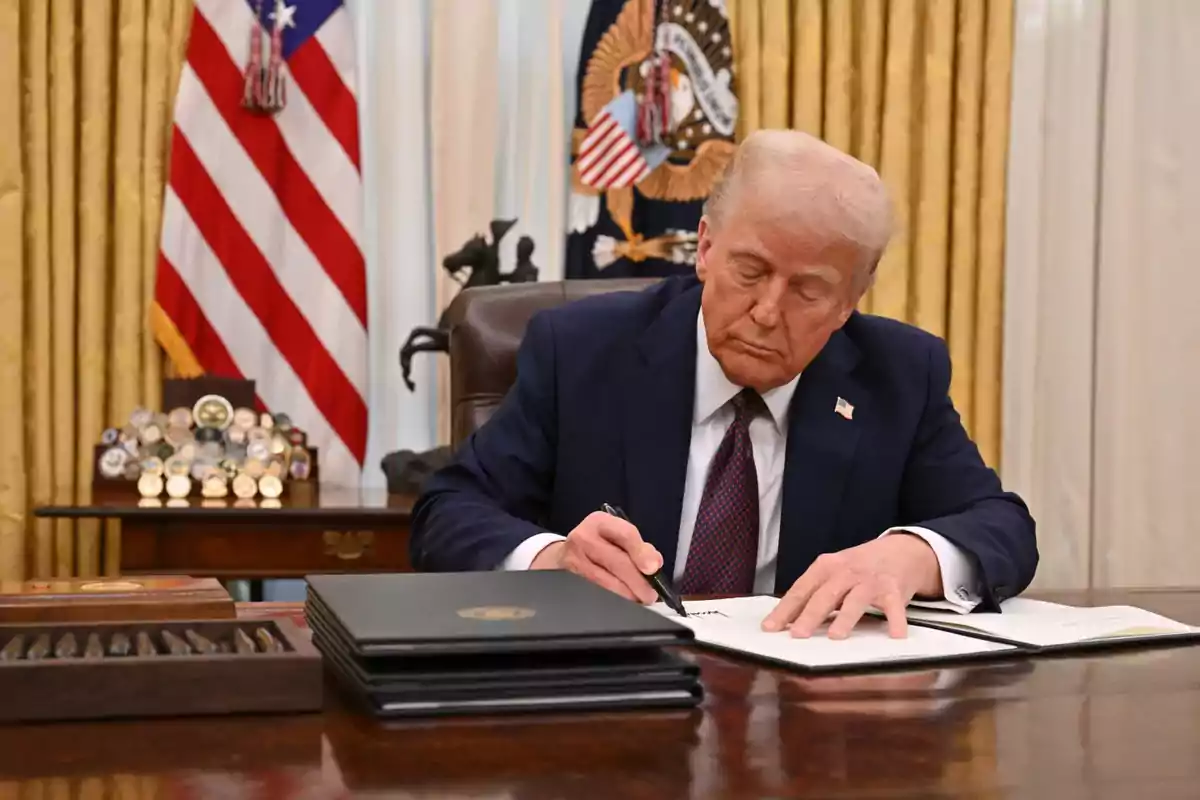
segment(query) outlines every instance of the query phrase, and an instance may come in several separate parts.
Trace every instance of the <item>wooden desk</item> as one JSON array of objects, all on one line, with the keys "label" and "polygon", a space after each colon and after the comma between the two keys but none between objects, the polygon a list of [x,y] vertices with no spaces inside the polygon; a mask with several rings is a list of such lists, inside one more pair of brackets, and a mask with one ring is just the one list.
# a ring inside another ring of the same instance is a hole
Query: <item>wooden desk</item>
[{"label": "wooden desk", "polygon": [[119,521],[121,528],[121,570],[123,574],[180,574],[226,578],[286,578],[326,572],[381,571],[410,571],[408,544],[413,498],[368,491],[342,491],[324,487],[282,498],[277,508],[260,500],[250,507],[238,507],[233,499],[212,501],[195,498],[179,501],[163,500],[160,506],[148,506],[135,496],[99,493],[89,506],[48,506],[35,509],[35,516],[46,518],[97,518]]},{"label": "wooden desk", "polygon": [[[695,651],[708,695],[700,711],[682,713],[635,713],[408,723],[388,729],[346,710],[331,689],[324,714],[287,717],[192,719],[0,727],[0,797],[180,797],[335,798],[362,793],[413,798],[471,797],[582,798],[899,797],[1195,798],[1200,772],[1200,646],[1118,652],[844,677],[809,678]],[[1132,603],[1200,624],[1200,592],[1154,592],[1122,595],[1060,595],[1063,602]],[[243,614],[301,614],[299,604],[257,604]]]}]

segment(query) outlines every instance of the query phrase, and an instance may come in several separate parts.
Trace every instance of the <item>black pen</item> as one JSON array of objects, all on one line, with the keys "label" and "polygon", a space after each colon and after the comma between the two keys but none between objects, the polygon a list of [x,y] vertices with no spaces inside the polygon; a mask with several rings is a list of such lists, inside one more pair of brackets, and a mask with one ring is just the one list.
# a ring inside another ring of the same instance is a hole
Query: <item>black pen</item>
[{"label": "black pen", "polygon": [[[644,575],[662,601],[679,615],[684,617],[688,616],[681,600],[668,585],[660,569],[652,575]],[[601,506],[603,511],[628,522],[628,518],[620,508],[605,503]]]}]

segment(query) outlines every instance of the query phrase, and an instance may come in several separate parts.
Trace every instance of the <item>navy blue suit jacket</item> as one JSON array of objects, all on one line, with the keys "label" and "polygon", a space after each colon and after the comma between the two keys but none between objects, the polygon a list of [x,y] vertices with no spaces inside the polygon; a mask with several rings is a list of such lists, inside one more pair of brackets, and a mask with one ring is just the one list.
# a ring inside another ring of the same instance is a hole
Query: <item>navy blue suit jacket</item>
[{"label": "navy blue suit jacket", "polygon": [[[620,506],[665,559],[665,575],[673,574],[692,424],[700,283],[691,276],[669,279],[644,291],[599,295],[537,314],[530,322],[517,356],[517,382],[489,421],[463,443],[452,464],[430,477],[414,510],[410,555],[416,568],[428,571],[494,570],[526,537],[545,531],[566,534],[604,502]],[[934,530],[966,552],[979,571],[984,610],[1021,591],[1031,582],[1038,559],[1034,522],[1020,498],[1002,490],[998,477],[982,460],[948,397],[951,364],[944,341],[914,327],[855,312],[801,374],[790,406],[775,590],[783,594],[819,555],[867,542],[892,526],[917,525]],[[833,413],[839,396],[854,405],[852,420]]]}]

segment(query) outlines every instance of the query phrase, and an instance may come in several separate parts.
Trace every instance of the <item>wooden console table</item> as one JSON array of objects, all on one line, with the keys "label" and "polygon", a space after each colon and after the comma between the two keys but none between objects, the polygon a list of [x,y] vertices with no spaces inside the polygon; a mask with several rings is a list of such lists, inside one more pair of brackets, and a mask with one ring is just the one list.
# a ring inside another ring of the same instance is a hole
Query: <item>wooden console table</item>
[{"label": "wooden console table", "polygon": [[296,492],[279,500],[277,505],[260,500],[244,507],[232,500],[210,501],[197,498],[149,506],[136,497],[97,494],[92,504],[84,506],[47,506],[34,509],[39,518],[95,518],[120,521],[122,574],[171,574],[251,579],[293,578],[315,573],[411,571],[408,549],[413,498],[370,491],[342,491],[323,486],[308,493]]}]

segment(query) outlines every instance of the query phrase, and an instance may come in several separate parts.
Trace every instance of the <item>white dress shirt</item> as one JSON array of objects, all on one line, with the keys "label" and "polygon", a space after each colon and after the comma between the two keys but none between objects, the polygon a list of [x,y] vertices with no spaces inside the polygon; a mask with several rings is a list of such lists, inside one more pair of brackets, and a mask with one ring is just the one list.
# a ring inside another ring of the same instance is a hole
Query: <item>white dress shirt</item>
[{"label": "white dress shirt", "polygon": [[[708,348],[702,312],[697,315],[697,359],[693,420],[673,579],[677,584],[683,575],[709,466],[734,418],[734,412],[729,402],[742,388],[730,381]],[[782,503],[782,485],[786,452],[788,408],[797,383],[798,377],[786,384],[761,394],[770,415],[753,419],[749,429],[758,482],[760,523],[754,592],[758,594],[774,593]],[[944,600],[914,601],[923,606],[940,607],[965,613],[973,609],[980,601],[973,565],[957,547],[938,533],[921,527],[905,527],[886,530],[880,536],[903,532],[917,535],[929,544],[938,560],[942,578]],[[546,546],[565,537],[551,532],[531,536],[511,552],[499,568],[510,570],[528,569],[537,554]]]}]

